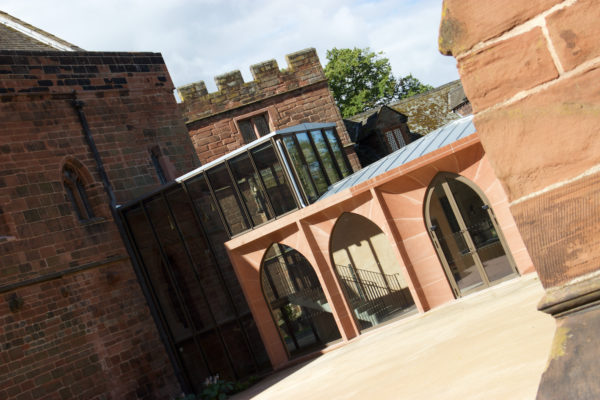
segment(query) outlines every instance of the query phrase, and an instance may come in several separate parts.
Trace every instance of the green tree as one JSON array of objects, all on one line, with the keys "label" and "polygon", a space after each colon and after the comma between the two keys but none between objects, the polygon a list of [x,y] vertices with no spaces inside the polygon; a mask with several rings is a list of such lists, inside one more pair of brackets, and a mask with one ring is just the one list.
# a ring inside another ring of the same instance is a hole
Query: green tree
[{"label": "green tree", "polygon": [[343,117],[347,117],[374,107],[388,103],[394,100],[402,98],[431,89],[430,85],[424,85],[411,75],[397,79],[393,75],[389,61],[381,52],[377,53],[373,52],[368,48],[340,49],[334,48],[327,51],[327,64],[324,71],[329,81],[330,88]]}]

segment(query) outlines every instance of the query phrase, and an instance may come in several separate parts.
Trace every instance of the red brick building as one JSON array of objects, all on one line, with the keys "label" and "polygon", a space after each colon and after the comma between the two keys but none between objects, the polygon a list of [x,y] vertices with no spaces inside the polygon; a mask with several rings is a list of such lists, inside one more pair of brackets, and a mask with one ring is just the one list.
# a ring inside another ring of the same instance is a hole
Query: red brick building
[{"label": "red brick building", "polygon": [[[0,55],[0,286],[0,399],[60,398],[65,399],[111,398],[115,399],[166,398],[181,391],[173,367],[161,342],[161,333],[154,321],[113,214],[116,205],[159,187],[163,178],[168,179],[199,165],[172,93],[173,86],[161,55],[156,53],[125,53],[87,52],[6,15],[1,16],[11,23],[0,25],[1,48]],[[24,30],[35,29],[33,37],[17,30],[19,23]]]},{"label": "red brick building", "polygon": [[275,59],[250,66],[254,81],[244,82],[240,71],[235,71],[215,77],[218,91],[209,94],[203,81],[177,88],[183,101],[185,121],[202,164],[211,161],[254,140],[271,132],[304,123],[321,122],[333,122],[354,171],[360,169],[360,165],[338,109],[329,90],[322,66],[314,49],[306,49],[286,56],[288,69],[280,70]]}]

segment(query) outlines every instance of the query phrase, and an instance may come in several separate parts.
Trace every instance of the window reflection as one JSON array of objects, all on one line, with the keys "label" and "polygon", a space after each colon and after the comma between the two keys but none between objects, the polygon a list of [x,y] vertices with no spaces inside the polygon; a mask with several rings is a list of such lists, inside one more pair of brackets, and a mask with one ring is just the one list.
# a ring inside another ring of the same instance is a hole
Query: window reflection
[{"label": "window reflection", "polygon": [[242,232],[250,227],[238,198],[233,187],[229,174],[224,163],[207,171],[207,175],[222,212],[232,234],[234,235]]},{"label": "window reflection", "polygon": [[278,216],[297,208],[294,198],[286,179],[281,164],[278,159],[271,143],[265,143],[251,151],[255,164],[259,172],[269,197],[275,213]]}]

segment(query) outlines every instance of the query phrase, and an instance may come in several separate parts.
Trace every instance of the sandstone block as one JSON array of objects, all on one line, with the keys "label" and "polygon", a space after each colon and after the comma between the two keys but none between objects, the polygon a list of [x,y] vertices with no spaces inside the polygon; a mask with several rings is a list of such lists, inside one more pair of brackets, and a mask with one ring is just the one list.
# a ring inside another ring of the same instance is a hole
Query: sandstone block
[{"label": "sandstone block", "polygon": [[520,91],[532,88],[540,84],[558,77],[558,72],[553,62],[547,46],[547,42],[542,33],[541,28],[536,28],[530,31],[486,48],[477,53],[470,55],[459,62],[459,70],[465,91],[475,110],[480,111],[497,103],[508,99]]},{"label": "sandstone block", "polygon": [[547,25],[550,36],[562,64],[566,71],[573,69],[578,65],[593,58],[600,56],[600,42],[597,40],[600,35],[600,8],[595,0],[583,0],[577,2],[571,6],[560,10],[547,17]]},{"label": "sandstone block", "polygon": [[439,49],[442,54],[457,56],[473,47],[477,43],[499,36],[503,33],[523,23],[555,5],[561,2],[561,0],[533,0],[529,1],[513,0],[496,1],[492,0],[444,0],[439,38]]},{"label": "sandstone block", "polygon": [[598,138],[598,115],[600,115],[600,93],[597,89],[597,83],[600,79],[600,69],[593,69],[583,74],[558,83],[546,89],[506,107],[475,117],[475,124],[484,147],[493,165],[496,175],[503,183],[510,202],[554,183],[569,179],[600,163],[600,142]]}]

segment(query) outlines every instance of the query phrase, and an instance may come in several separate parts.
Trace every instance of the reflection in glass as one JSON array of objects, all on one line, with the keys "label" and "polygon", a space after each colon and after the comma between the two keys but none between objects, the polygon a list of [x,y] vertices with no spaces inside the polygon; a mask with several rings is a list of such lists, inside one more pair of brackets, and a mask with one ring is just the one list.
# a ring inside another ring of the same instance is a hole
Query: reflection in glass
[{"label": "reflection in glass", "polygon": [[331,312],[331,308],[326,298],[317,276],[309,262],[297,251],[285,245],[273,244],[267,252],[261,270],[261,277],[264,293],[286,347],[291,355],[296,355],[320,348],[332,341],[340,339],[341,336]]},{"label": "reflection in glass", "polygon": [[254,225],[260,225],[273,217],[269,209],[266,199],[266,195],[259,181],[258,175],[254,169],[247,153],[244,153],[230,160],[229,164],[238,189],[242,196]]},{"label": "reflection in glass", "polygon": [[330,182],[336,182],[341,179],[337,169],[336,164],[329,150],[327,143],[320,130],[310,131],[314,143],[318,153],[323,163],[326,172]]},{"label": "reflection in glass", "polygon": [[432,227],[439,242],[451,272],[456,283],[461,292],[467,291],[483,284],[483,280],[479,273],[474,259],[471,254],[462,232],[441,183],[436,185],[430,201],[430,215]]},{"label": "reflection in glass", "polygon": [[348,166],[339,140],[332,129],[325,130],[325,134],[329,143],[339,168],[342,173],[343,177],[349,176],[352,172]]},{"label": "reflection in glass", "polygon": [[310,172],[302,157],[293,137],[284,137],[284,142],[290,156],[293,165],[296,171],[302,187],[304,190],[308,199],[309,203],[311,203],[317,200],[319,196],[312,181]]},{"label": "reflection in glass", "polygon": [[231,179],[224,163],[207,170],[207,176],[210,182],[218,202],[232,234],[233,235],[237,234],[249,229],[250,225],[246,218],[239,200],[232,185]]},{"label": "reflection in glass", "polygon": [[251,153],[255,163],[256,167],[259,171],[276,215],[279,216],[297,208],[297,206],[284,174],[281,164],[278,159],[271,143],[266,143],[251,150]]},{"label": "reflection in glass", "polygon": [[298,142],[308,166],[309,170],[317,189],[319,195],[323,194],[328,188],[328,183],[320,164],[311,144],[307,132],[301,132],[296,135]]},{"label": "reflection in glass", "polygon": [[490,217],[489,209],[478,194],[467,185],[457,180],[448,179],[447,183],[455,199],[461,215],[465,223],[468,232],[474,244],[487,276],[490,282],[501,279],[514,272],[506,254],[494,225]]}]

